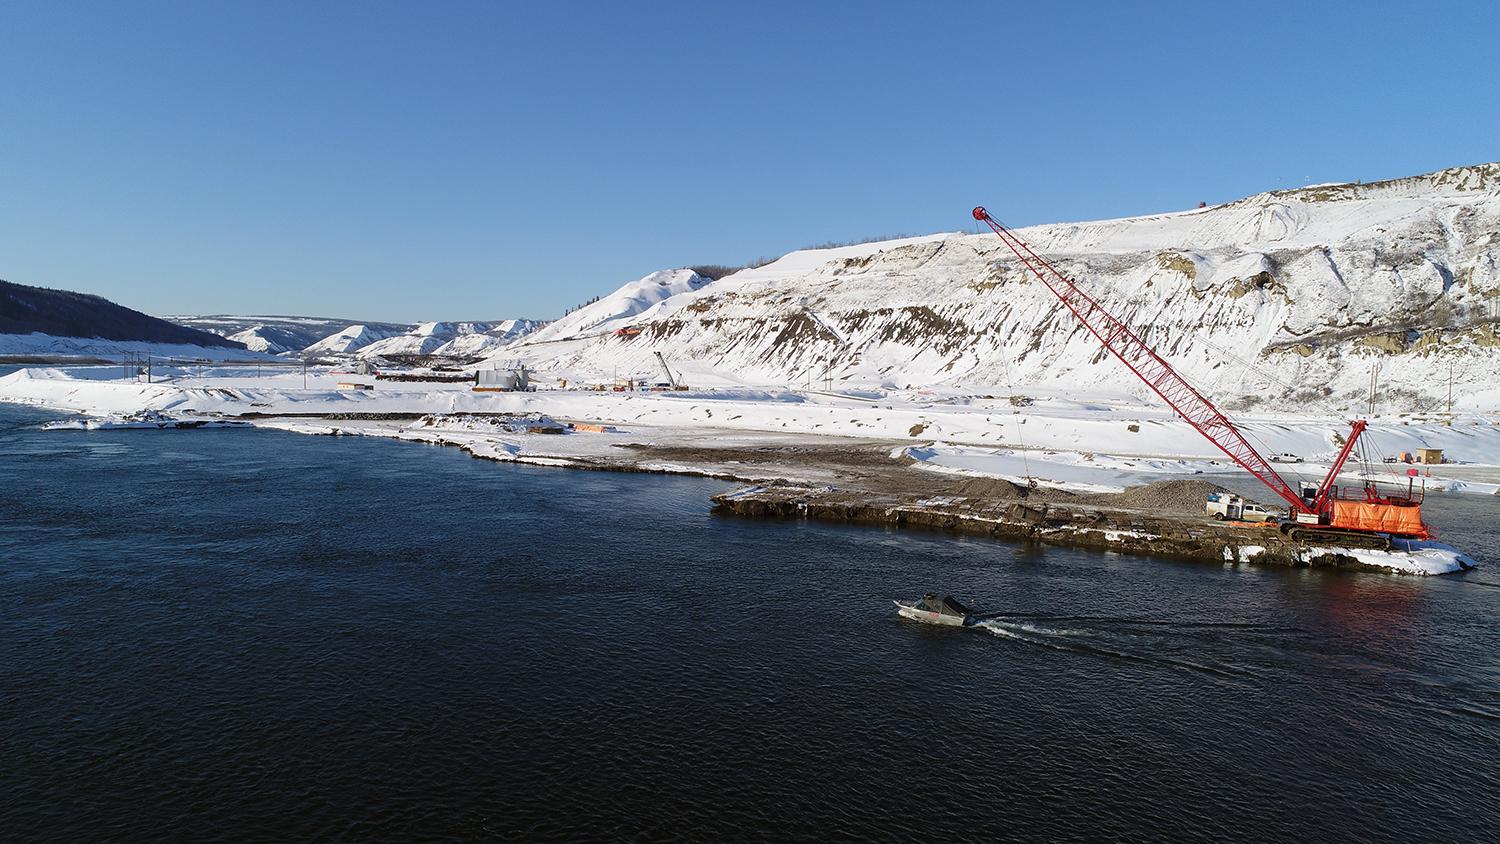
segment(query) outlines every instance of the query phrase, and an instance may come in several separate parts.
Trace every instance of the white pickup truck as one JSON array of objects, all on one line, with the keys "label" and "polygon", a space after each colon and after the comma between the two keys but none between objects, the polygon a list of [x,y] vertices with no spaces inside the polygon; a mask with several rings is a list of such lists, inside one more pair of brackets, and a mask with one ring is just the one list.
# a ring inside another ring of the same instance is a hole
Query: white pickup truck
[{"label": "white pickup truck", "polygon": [[1207,497],[1205,508],[1207,514],[1218,520],[1233,520],[1253,522],[1262,522],[1278,519],[1281,515],[1279,511],[1266,508],[1254,502],[1245,500],[1242,496],[1226,493],[1210,493]]}]

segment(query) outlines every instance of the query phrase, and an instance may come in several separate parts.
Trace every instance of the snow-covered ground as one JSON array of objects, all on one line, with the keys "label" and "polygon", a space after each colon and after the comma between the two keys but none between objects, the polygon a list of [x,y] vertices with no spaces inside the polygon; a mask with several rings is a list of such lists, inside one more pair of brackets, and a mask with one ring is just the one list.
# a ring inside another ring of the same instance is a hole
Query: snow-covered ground
[{"label": "snow-covered ground", "polygon": [[1033,479],[1046,486],[1088,492],[1118,492],[1147,478],[1232,472],[1234,468],[1223,461],[1159,458],[1123,457],[1087,452],[1010,448],[994,449],[946,444],[919,445],[896,448],[892,456],[911,458],[920,469],[951,474],[1001,478],[1023,484]]},{"label": "snow-covered ground", "polygon": [[[258,370],[254,367],[159,370],[151,384],[122,378],[118,367],[54,367],[24,369],[0,379],[0,399],[99,416],[153,410],[195,416],[373,413],[539,413],[565,419],[734,431],[755,431],[896,440],[911,444],[903,454],[931,470],[1014,478],[1032,477],[1049,484],[1104,490],[1166,476],[1238,472],[1212,445],[1167,411],[1118,394],[1086,400],[1073,396],[1042,397],[1021,408],[1001,399],[901,391],[846,396],[789,389],[730,389],[656,393],[568,390],[515,393],[474,392],[465,384],[394,383],[312,369],[305,380],[300,370]],[[1374,454],[1395,454],[1424,447],[1442,448],[1452,465],[1414,467],[1401,464],[1373,463],[1377,479],[1403,482],[1412,468],[1431,490],[1492,494],[1500,477],[1500,430],[1495,418],[1466,413],[1451,425],[1375,416],[1366,437]],[[1266,453],[1292,453],[1305,461],[1279,466],[1290,478],[1320,479],[1348,430],[1346,423],[1321,416],[1261,416],[1241,418],[1242,430]],[[374,384],[373,390],[350,391],[336,386],[354,379]]]}]

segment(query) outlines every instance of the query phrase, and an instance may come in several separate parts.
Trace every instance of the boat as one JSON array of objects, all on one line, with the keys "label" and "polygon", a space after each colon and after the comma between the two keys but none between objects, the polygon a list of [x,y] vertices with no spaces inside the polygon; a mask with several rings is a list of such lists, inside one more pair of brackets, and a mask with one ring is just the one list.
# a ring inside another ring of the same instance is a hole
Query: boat
[{"label": "boat", "polygon": [[905,618],[926,623],[950,626],[968,626],[974,623],[971,610],[959,601],[949,596],[941,596],[934,593],[926,593],[920,601],[911,602],[893,601],[898,608],[898,614]]}]

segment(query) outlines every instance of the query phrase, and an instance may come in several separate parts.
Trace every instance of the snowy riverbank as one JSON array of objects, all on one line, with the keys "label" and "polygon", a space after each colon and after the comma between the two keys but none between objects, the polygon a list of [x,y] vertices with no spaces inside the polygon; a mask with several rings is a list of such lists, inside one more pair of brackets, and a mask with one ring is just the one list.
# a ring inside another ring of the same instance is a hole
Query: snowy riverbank
[{"label": "snowy riverbank", "polygon": [[[1003,397],[889,391],[848,396],[777,388],[654,393],[559,390],[518,393],[473,392],[464,384],[395,383],[364,378],[372,390],[339,389],[353,377],[324,371],[293,371],[258,373],[254,367],[164,370],[150,383],[120,377],[119,367],[28,368],[0,378],[0,400],[73,412],[87,417],[74,427],[172,427],[172,423],[237,422],[301,433],[372,436],[461,447],[476,457],[546,465],[711,475],[724,478],[858,487],[861,479],[880,475],[883,490],[919,497],[962,484],[1031,481],[1062,494],[1108,493],[1162,478],[1199,478],[1230,483],[1242,474],[1187,426],[1164,412],[1120,396],[1039,396],[1020,408]],[[1491,493],[1500,488],[1500,430],[1488,418],[1462,416],[1451,426],[1402,418],[1373,420],[1369,441],[1382,452],[1438,447],[1458,463],[1420,468],[1412,482],[1440,492]],[[1288,416],[1247,418],[1243,429],[1265,452],[1297,454],[1303,462],[1280,465],[1289,477],[1316,479],[1339,446],[1342,425],[1328,420]],[[1376,552],[1390,570],[1425,573],[1460,569],[1437,548],[1420,553]],[[1376,477],[1405,485],[1411,466],[1376,463]]]}]

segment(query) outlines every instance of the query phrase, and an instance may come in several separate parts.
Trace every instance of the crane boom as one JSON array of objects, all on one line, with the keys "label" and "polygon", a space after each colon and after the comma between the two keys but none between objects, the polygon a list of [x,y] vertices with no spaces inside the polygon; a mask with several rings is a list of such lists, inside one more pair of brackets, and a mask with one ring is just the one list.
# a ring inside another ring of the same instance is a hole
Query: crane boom
[{"label": "crane boom", "polygon": [[667,361],[662,352],[656,350],[654,353],[659,362],[664,373],[666,375],[669,386],[675,389],[681,386],[680,381],[667,364]]},{"label": "crane boom", "polygon": [[[991,217],[983,207],[975,207],[972,213],[975,219],[987,224],[1016,256],[1106,348],[1160,397],[1181,417],[1237,464],[1249,472],[1289,504],[1293,512],[1316,512],[1250,443],[1233,423],[1124,323],[1113,316],[1010,230]],[[1323,500],[1342,463],[1340,459],[1319,491],[1319,502]],[[1346,459],[1363,426],[1357,426],[1340,457]]]}]

